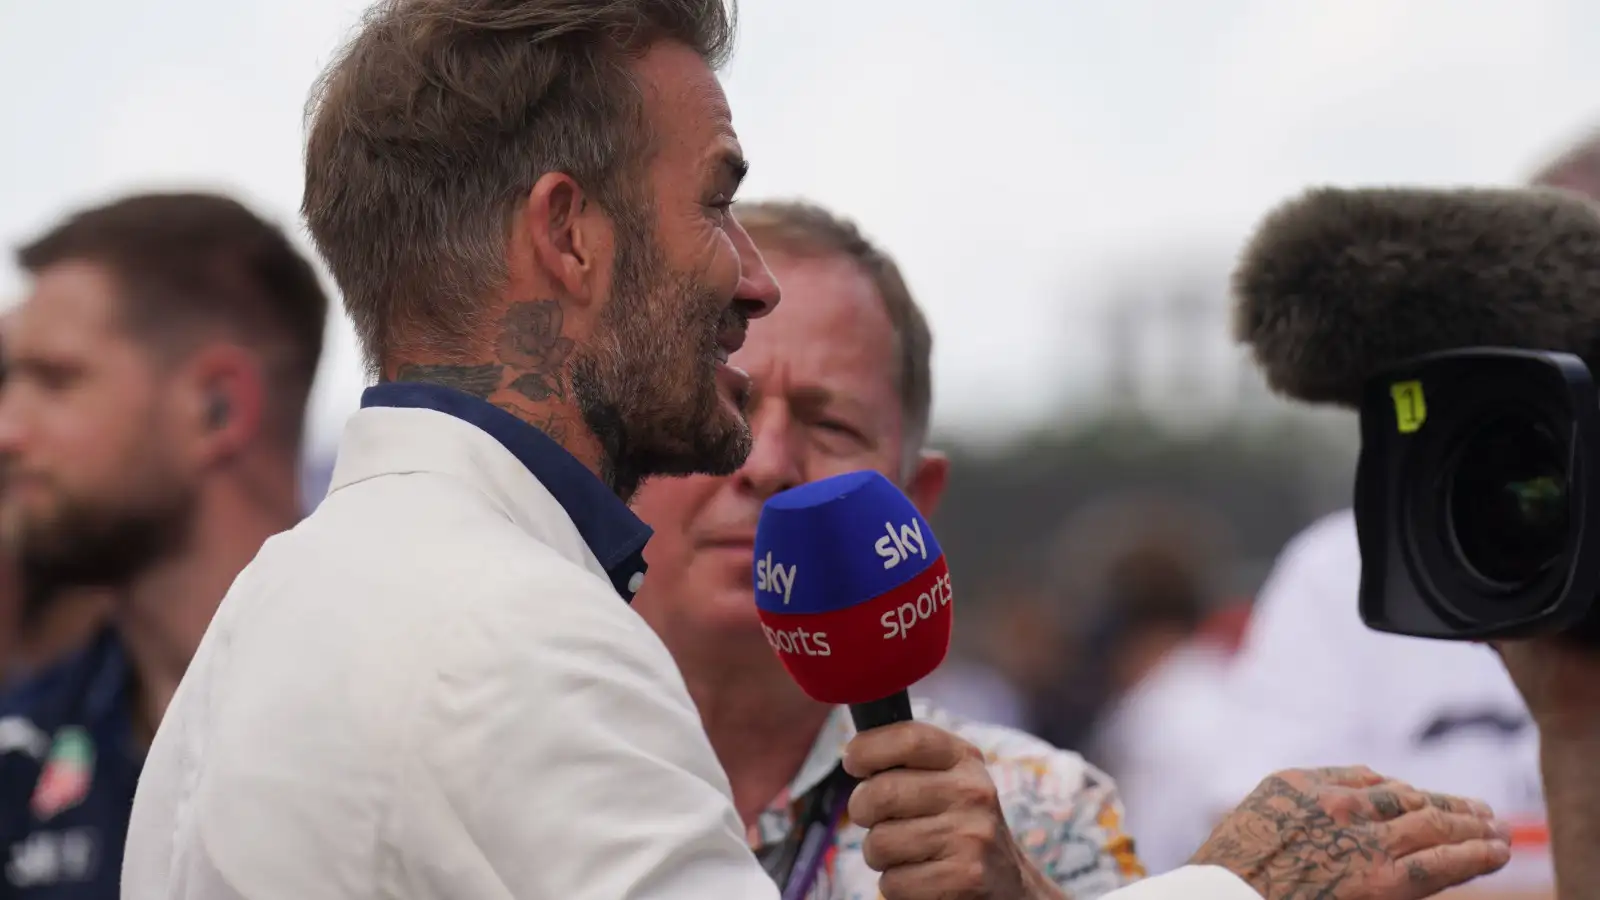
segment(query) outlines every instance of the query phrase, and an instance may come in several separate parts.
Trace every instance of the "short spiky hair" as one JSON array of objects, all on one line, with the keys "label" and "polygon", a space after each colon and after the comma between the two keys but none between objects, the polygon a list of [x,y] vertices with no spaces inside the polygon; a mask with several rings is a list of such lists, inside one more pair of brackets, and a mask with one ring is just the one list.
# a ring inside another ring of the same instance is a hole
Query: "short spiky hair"
[{"label": "short spiky hair", "polygon": [[33,275],[64,262],[81,261],[104,266],[120,289],[120,311],[132,333],[155,346],[175,345],[192,335],[220,331],[259,354],[271,384],[269,406],[285,445],[298,445],[306,407],[322,351],[329,302],[313,267],[281,230],[231,198],[205,193],[161,193],[136,195],[77,212],[17,251],[19,267]]},{"label": "short spiky hair", "polygon": [[651,152],[639,92],[627,62],[660,40],[685,43],[715,68],[732,52],[734,20],[733,0],[381,0],[321,80],[312,96],[303,211],[311,234],[339,284],[371,370],[398,347],[461,351],[475,329],[483,300],[504,278],[506,233],[512,212],[542,174],[563,171],[581,183],[609,213],[625,215],[636,202],[638,172]]},{"label": "short spiky hair", "polygon": [[897,385],[902,400],[906,450],[912,454],[921,450],[928,431],[932,405],[931,328],[892,257],[863,234],[856,224],[811,202],[793,201],[740,202],[735,208],[736,217],[762,252],[784,252],[801,257],[835,256],[854,262],[872,282],[884,305],[898,342]]}]

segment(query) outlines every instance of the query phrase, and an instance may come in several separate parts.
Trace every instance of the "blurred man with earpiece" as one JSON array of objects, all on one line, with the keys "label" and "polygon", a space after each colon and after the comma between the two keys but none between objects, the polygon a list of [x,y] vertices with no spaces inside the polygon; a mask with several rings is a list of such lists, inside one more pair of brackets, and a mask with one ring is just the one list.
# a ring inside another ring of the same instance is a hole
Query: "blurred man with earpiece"
[{"label": "blurred man with earpiece", "polygon": [[280,230],[231,199],[208,194],[147,194],[78,212],[19,250],[16,260],[31,278],[31,292],[7,325],[5,389],[0,394],[0,455],[5,485],[0,497],[0,539],[15,556],[30,591],[47,597],[105,593],[112,597],[108,620],[79,651],[34,673],[0,698],[0,847],[5,897],[92,900],[118,897],[123,843],[146,748],[226,589],[268,537],[293,525],[300,515],[297,476],[305,408],[322,349],[327,299],[311,266]]},{"label": "blurred man with earpiece", "polygon": [[[92,587],[53,588],[26,577],[12,547],[0,546],[0,692],[5,690],[81,646],[104,622],[110,606],[111,594],[107,589]],[[0,391],[4,390],[5,354],[4,333],[13,318],[8,314],[0,317]]]}]

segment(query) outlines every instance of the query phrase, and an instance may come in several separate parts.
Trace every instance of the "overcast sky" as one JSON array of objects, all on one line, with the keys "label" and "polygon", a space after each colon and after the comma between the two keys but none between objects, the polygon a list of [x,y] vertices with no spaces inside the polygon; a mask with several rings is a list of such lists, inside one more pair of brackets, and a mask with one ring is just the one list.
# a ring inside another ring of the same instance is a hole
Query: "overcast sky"
[{"label": "overcast sky", "polygon": [[[1226,258],[1266,207],[1310,183],[1479,183],[1513,181],[1600,121],[1600,5],[1589,0],[766,0],[744,0],[740,49],[725,79],[752,170],[743,197],[807,196],[855,217],[899,257],[933,322],[937,340],[937,418],[946,428],[982,429],[1035,417],[1091,378],[1098,364],[1092,315],[1112,282],[1128,273],[1161,272],[1188,253]],[[309,85],[366,6],[358,0],[0,0],[0,243],[12,246],[72,207],[140,187],[201,186],[229,189],[297,231],[303,105]],[[352,339],[342,324],[327,356],[314,411],[313,439],[325,446],[356,403],[363,380]],[[0,297],[15,297],[24,282],[3,264]]]}]

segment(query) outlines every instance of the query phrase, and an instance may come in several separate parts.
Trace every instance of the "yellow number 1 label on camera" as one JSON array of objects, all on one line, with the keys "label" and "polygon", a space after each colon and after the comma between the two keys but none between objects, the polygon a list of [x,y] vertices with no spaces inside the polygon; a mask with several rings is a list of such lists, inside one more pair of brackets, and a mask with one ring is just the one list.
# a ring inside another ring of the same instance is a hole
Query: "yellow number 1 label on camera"
[{"label": "yellow number 1 label on camera", "polygon": [[1422,427],[1427,415],[1427,410],[1421,381],[1397,382],[1391,386],[1391,394],[1394,402],[1399,432],[1405,434],[1414,433]]}]

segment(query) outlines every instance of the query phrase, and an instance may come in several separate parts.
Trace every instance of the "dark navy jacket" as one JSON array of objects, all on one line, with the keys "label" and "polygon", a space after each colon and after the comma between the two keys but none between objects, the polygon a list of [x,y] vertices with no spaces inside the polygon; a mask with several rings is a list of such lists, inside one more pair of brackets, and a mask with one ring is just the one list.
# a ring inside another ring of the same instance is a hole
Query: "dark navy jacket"
[{"label": "dark navy jacket", "polygon": [[133,733],[130,665],[114,629],[107,627],[81,650],[33,675],[0,698],[0,843],[5,855],[0,897],[33,900],[113,900],[118,897],[122,851],[143,753]]}]

